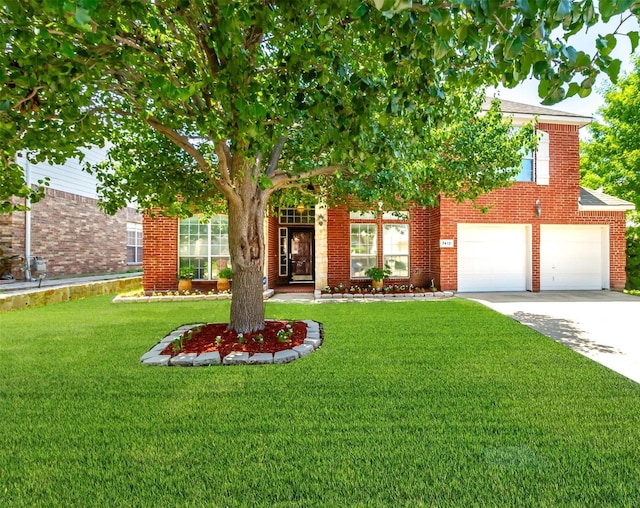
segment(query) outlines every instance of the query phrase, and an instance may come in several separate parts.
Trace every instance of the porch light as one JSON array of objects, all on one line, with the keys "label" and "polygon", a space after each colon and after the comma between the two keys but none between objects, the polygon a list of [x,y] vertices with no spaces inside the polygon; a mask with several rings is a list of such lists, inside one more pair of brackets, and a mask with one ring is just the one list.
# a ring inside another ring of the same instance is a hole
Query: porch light
[{"label": "porch light", "polygon": [[542,207],[540,200],[541,199],[537,199],[535,203],[535,213],[536,217],[541,217]]},{"label": "porch light", "polygon": [[299,203],[296,207],[296,210],[298,214],[301,214],[305,212],[305,206],[303,203]]}]

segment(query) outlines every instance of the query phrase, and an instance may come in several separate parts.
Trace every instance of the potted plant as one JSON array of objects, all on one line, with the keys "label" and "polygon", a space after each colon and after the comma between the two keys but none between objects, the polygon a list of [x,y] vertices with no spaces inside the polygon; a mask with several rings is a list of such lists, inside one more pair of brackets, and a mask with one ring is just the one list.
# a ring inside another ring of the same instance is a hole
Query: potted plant
[{"label": "potted plant", "polygon": [[385,264],[384,268],[374,267],[370,267],[365,271],[365,275],[372,279],[372,285],[374,289],[378,290],[382,289],[383,285],[383,279],[388,278],[391,274],[391,270],[388,264]]},{"label": "potted plant", "polygon": [[217,288],[219,292],[222,291],[226,291],[230,289],[230,283],[229,281],[232,277],[232,268],[226,267],[220,270],[218,274]]},{"label": "potted plant", "polygon": [[192,280],[195,274],[194,268],[191,266],[180,267],[178,274],[178,292],[182,294],[188,292],[192,290]]}]

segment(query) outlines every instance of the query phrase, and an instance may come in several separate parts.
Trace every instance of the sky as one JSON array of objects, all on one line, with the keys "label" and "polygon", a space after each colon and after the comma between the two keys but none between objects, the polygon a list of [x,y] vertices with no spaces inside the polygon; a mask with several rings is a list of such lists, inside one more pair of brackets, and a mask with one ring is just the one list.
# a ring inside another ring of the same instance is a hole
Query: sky
[{"label": "sky", "polygon": [[[602,88],[608,81],[608,76],[600,74],[597,79],[593,90],[589,96],[585,98],[575,96],[564,100],[552,106],[553,109],[589,116],[594,116],[597,109],[604,103]],[[493,95],[495,91],[501,99],[533,105],[540,105],[541,100],[537,92],[538,82],[531,79],[512,89],[501,87],[489,90],[489,95]],[[613,31],[621,20],[617,17],[606,24],[601,22],[591,27],[587,33],[576,34],[571,40],[571,44],[578,49],[582,49],[593,55],[595,48],[595,41],[598,35],[604,35]],[[619,35],[617,45],[611,55],[622,60],[621,72],[629,72],[633,67],[631,60],[631,48],[628,37]],[[633,30],[638,30],[637,18],[626,21],[621,30],[624,33]]]}]

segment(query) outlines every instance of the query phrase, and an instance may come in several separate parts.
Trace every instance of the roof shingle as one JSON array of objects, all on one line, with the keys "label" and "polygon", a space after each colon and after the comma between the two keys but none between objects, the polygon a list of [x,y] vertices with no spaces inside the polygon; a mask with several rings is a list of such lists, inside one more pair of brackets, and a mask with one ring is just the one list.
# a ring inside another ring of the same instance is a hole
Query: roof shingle
[{"label": "roof shingle", "polygon": [[581,207],[585,207],[589,208],[593,207],[606,208],[615,208],[629,210],[635,209],[635,205],[630,202],[604,193],[600,191],[588,189],[580,186],[580,198],[579,202]]}]

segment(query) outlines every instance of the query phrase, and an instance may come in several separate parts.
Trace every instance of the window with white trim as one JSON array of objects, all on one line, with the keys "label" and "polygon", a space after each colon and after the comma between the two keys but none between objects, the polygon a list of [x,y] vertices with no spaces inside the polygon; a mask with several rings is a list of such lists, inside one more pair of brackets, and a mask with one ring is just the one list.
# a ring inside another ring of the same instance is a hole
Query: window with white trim
[{"label": "window with white trim", "polygon": [[523,157],[520,169],[515,178],[516,181],[521,182],[533,182],[535,175],[535,155],[534,151],[530,151],[523,156]]},{"label": "window with white trim", "polygon": [[[351,220],[350,230],[351,244],[350,268],[351,278],[367,278],[365,271],[371,267],[388,265],[391,270],[391,278],[408,278],[410,274],[409,242],[410,238],[408,219],[410,214],[404,210],[403,212],[386,212],[381,214],[371,213],[357,214],[352,212],[350,216]],[[378,259],[378,240],[381,236],[382,257]]]},{"label": "window with white trim", "polygon": [[231,267],[228,243],[228,219],[226,215],[214,215],[209,221],[203,222],[198,216],[180,220],[179,229],[179,268],[190,266],[194,268],[195,274],[194,279],[216,279],[220,270],[226,267]]},{"label": "window with white trim", "polygon": [[351,266],[350,270],[352,278],[362,278],[366,277],[365,273],[368,268],[377,266],[377,224],[365,223],[352,223],[350,229],[350,238]]},{"label": "window with white trim", "polygon": [[127,223],[127,264],[137,264],[142,263],[143,257],[143,251],[142,247],[143,237],[143,233],[142,224],[138,223]]},{"label": "window with white trim", "polygon": [[[531,182],[535,181],[535,152],[536,151],[532,150],[527,152],[523,155],[519,170],[517,174],[515,175],[514,180],[518,182]],[[520,127],[514,127],[513,131],[517,132],[522,128]]]},{"label": "window with white trim", "polygon": [[409,224],[384,224],[383,226],[383,266],[388,265],[391,270],[391,277],[409,277]]}]

